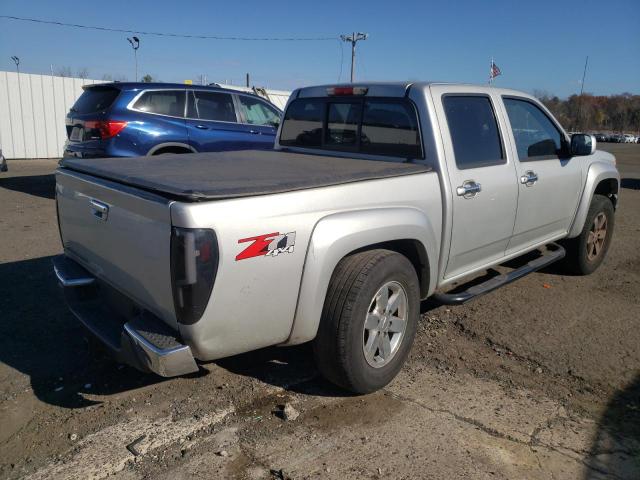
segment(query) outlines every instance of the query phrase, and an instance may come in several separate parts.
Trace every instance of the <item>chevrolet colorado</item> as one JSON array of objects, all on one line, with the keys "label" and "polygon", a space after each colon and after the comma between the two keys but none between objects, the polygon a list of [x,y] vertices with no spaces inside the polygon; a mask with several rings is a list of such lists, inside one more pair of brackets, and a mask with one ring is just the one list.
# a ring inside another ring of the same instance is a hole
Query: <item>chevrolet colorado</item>
[{"label": "chevrolet colorado", "polygon": [[[594,137],[582,134],[568,136],[547,109],[532,96],[516,91],[482,86],[407,82],[320,86],[297,89],[290,97],[273,151],[246,151],[117,159],[64,159],[56,173],[56,203],[64,254],[54,260],[54,268],[73,314],[123,362],[168,377],[197,371],[197,361],[207,361],[273,345],[292,345],[311,341],[319,369],[331,381],[358,394],[379,389],[393,379],[407,357],[416,332],[421,300],[433,295],[440,303],[463,303],[559,260],[577,274],[591,274],[602,262],[612,238],[619,183],[614,156],[597,150]],[[519,268],[465,288],[465,279],[526,253],[531,260]]]}]

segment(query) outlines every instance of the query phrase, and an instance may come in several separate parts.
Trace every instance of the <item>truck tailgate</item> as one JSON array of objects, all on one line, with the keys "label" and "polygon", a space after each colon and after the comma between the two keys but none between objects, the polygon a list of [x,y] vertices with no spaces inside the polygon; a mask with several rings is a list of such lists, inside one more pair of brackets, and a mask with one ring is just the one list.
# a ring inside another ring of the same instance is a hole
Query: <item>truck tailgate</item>
[{"label": "truck tailgate", "polygon": [[56,193],[58,213],[65,253],[78,262],[96,276],[156,315],[172,327],[177,328],[171,288],[170,263],[170,242],[171,234],[170,201],[160,196],[79,173],[61,169],[56,172]]}]

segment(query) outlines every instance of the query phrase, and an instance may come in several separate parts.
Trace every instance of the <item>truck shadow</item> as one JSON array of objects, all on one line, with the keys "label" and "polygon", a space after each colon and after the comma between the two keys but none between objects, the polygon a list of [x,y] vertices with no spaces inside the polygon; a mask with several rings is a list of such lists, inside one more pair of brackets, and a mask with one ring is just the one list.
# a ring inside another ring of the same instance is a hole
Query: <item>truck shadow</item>
[{"label": "truck shadow", "polygon": [[[334,385],[323,378],[317,368],[314,359],[311,343],[288,347],[270,347],[214,361],[218,366],[234,374],[255,378],[264,383],[282,388],[288,391],[309,395],[319,396],[342,397],[354,396],[355,395]],[[422,302],[420,310],[421,315],[442,305],[429,299]]]},{"label": "truck shadow", "polygon": [[109,395],[160,382],[162,378],[141,373],[132,368],[118,365],[109,358],[95,351],[86,340],[84,331],[66,307],[60,288],[52,271],[51,257],[43,257],[35,259],[0,264],[0,361],[6,365],[2,367],[5,387],[17,381],[7,381],[7,366],[29,377],[31,387],[38,399],[46,403],[66,408],[80,408],[99,403],[85,398],[84,393]]},{"label": "truck shadow", "polygon": [[640,179],[632,178],[622,178],[621,181],[621,187],[627,189],[640,190]]},{"label": "truck shadow", "polygon": [[588,468],[585,473],[585,480],[592,480],[608,478],[614,478],[635,479],[640,478],[640,373],[627,387],[619,391],[611,398],[597,424],[597,430],[585,463]]},{"label": "truck shadow", "polygon": [[214,361],[218,366],[234,374],[251,377],[270,385],[282,388],[287,391],[309,395],[339,397],[353,396],[350,392],[345,391],[325,380],[317,370],[314,360],[311,343],[289,347],[270,347]]},{"label": "truck shadow", "polygon": [[55,199],[55,178],[54,174],[48,174],[44,175],[16,176],[4,177],[0,177],[0,188],[3,188],[47,199]]}]

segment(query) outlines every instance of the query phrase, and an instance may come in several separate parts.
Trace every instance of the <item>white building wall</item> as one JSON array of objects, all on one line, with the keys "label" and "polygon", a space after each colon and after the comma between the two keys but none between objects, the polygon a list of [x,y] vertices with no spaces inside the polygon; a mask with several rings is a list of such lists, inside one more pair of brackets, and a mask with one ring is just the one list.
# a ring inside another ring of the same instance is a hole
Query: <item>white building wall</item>
[{"label": "white building wall", "polygon": [[[0,71],[0,147],[4,156],[9,159],[38,158],[61,158],[66,137],[65,116],[82,92],[82,86],[86,84],[104,83],[104,81],[88,79]],[[270,100],[282,109],[286,103],[290,92],[271,90],[266,90]],[[253,92],[253,90],[229,85],[220,85],[228,88]]]}]

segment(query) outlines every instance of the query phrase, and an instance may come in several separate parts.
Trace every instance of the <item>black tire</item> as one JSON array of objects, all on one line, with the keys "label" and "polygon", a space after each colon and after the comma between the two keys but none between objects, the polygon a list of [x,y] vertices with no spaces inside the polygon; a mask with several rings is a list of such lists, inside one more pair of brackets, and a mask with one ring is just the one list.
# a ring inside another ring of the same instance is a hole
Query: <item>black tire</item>
[{"label": "black tire", "polygon": [[[336,267],[329,284],[318,332],[313,344],[314,355],[319,369],[323,376],[334,384],[352,392],[362,394],[372,392],[385,386],[396,376],[404,363],[413,343],[419,317],[420,299],[420,291],[418,279],[414,267],[405,256],[388,250],[377,249],[350,255],[341,260]],[[384,366],[374,367],[368,363],[363,350],[364,326],[372,300],[376,294],[388,282],[398,282],[406,294],[407,318],[404,333],[401,337],[397,349]]]},{"label": "black tire", "polygon": [[[564,266],[568,272],[578,275],[587,275],[592,273],[600,266],[606,255],[612,240],[615,218],[613,205],[609,198],[605,196],[596,194],[593,197],[585,222],[583,229],[578,237],[564,241],[563,244],[567,252],[564,262]],[[594,221],[602,213],[606,218],[606,234],[604,239],[604,243],[597,256],[590,258],[589,253],[589,235],[594,225]]]}]

